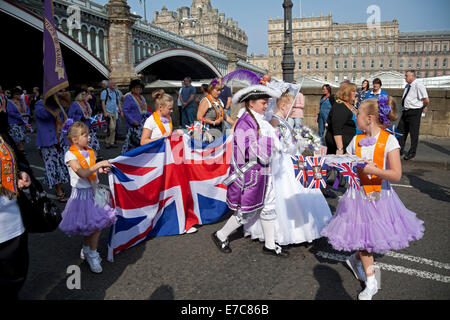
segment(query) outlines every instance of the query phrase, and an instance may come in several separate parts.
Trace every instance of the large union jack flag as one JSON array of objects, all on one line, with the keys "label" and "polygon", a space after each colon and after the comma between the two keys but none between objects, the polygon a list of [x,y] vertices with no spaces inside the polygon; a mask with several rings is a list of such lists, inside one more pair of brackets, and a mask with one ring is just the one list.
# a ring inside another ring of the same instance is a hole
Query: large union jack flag
[{"label": "large union jack flag", "polygon": [[308,180],[306,184],[308,188],[313,189],[326,188],[326,179],[325,181],[327,171],[324,167],[324,163],[325,159],[324,157],[314,157],[309,156],[306,157],[307,171],[307,176]]},{"label": "large union jack flag", "polygon": [[350,187],[355,189],[360,190],[360,181],[359,177],[357,173],[355,173],[355,168],[353,164],[354,163],[332,163],[331,165],[336,168],[339,172],[348,182]]},{"label": "large union jack flag", "polygon": [[226,202],[226,193],[227,189],[223,182],[228,176],[232,142],[232,136],[217,139],[210,144],[202,143],[194,140],[186,135],[173,139],[163,138],[135,149],[110,161],[112,165],[112,174],[108,177],[114,205],[118,212],[118,220],[111,228],[108,246],[108,260],[112,261],[115,254],[152,237],[183,234],[194,225],[213,223],[222,217],[228,210]]}]

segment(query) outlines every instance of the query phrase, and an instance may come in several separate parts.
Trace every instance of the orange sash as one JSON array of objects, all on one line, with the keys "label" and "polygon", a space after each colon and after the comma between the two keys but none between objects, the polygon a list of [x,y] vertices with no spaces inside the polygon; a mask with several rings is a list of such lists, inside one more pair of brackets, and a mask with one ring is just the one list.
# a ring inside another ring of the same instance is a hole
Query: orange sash
[{"label": "orange sash", "polygon": [[[78,161],[83,169],[87,169],[90,167],[94,166],[96,162],[95,159],[94,149],[88,147],[88,149],[87,149],[89,153],[90,164],[88,164],[86,159],[83,157],[81,153],[76,146],[72,144],[70,148],[69,149],[76,157]],[[91,181],[95,181],[97,177],[96,172],[93,173],[87,178]]]},{"label": "orange sash", "polygon": [[[215,102],[209,93],[206,98],[208,99],[211,105],[214,109],[216,112],[216,120],[219,120],[221,116],[223,119],[223,108],[221,106],[219,101],[217,99]],[[219,110],[217,110],[217,108],[215,106],[216,102],[217,103]]]},{"label": "orange sash", "polygon": [[[160,130],[163,135],[166,133],[166,130],[161,120],[158,112],[154,112],[153,115],[155,121]],[[169,115],[170,134],[172,133],[173,129],[171,118]]]},{"label": "orange sash", "polygon": [[[378,138],[376,143],[372,161],[376,164],[378,168],[383,169],[384,165],[385,158],[384,156],[387,143],[390,134],[386,130],[381,130]],[[374,175],[370,179],[367,174],[362,173],[362,169],[358,169],[358,175],[366,193],[369,194],[375,192],[381,192],[382,179]],[[355,154],[359,157],[361,157],[361,147],[359,144],[360,140],[364,138],[365,134],[358,134],[356,139]]]},{"label": "orange sash", "polygon": [[147,106],[145,102],[145,100],[141,100],[142,96],[138,96],[133,93],[131,93],[132,95],[138,103],[139,107],[141,113],[147,110]]},{"label": "orange sash", "polygon": [[15,160],[12,152],[12,148],[5,143],[0,136],[0,146],[1,168],[1,187],[2,187],[12,193],[17,195],[18,189],[17,191],[16,169]]}]

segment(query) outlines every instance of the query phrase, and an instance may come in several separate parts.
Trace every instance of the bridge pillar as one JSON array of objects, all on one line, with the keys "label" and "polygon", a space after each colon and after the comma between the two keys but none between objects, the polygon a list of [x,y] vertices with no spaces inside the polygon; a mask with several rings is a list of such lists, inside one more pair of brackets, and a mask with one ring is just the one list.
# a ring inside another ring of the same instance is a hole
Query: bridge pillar
[{"label": "bridge pillar", "polygon": [[237,55],[233,53],[229,53],[228,55],[227,53],[228,63],[227,70],[227,74],[234,71],[238,69],[237,63],[239,59],[238,59]]},{"label": "bridge pillar", "polygon": [[118,86],[128,86],[131,79],[139,77],[134,70],[132,51],[132,27],[136,20],[131,16],[129,7],[126,0],[110,0],[106,6],[109,22],[108,35],[107,39],[108,43],[109,62],[109,66],[111,70],[110,78],[115,80]]}]

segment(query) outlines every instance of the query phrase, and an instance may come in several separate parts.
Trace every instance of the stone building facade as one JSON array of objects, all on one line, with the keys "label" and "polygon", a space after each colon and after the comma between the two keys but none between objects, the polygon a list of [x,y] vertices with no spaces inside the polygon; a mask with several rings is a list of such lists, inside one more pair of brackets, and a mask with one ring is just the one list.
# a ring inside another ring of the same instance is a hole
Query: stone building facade
[{"label": "stone building facade", "polygon": [[[406,33],[399,32],[398,21],[381,22],[377,28],[369,28],[366,23],[346,24],[340,24],[333,22],[331,12],[328,16],[293,18],[293,47],[295,63],[295,78],[305,75],[317,77],[330,82],[340,82],[346,79],[358,83],[375,73],[385,71],[393,71],[403,73],[408,69],[417,69],[419,77],[432,77],[446,75],[450,75],[450,69],[448,68],[450,43],[450,31],[443,31],[414,33],[410,32]],[[278,78],[282,79],[282,70],[281,66],[284,43],[284,19],[268,19],[268,47],[269,53],[267,60],[269,73]]]},{"label": "stone building facade", "polygon": [[240,59],[246,60],[247,56],[248,38],[244,31],[238,27],[238,23],[231,18],[226,19],[224,13],[219,13],[218,9],[212,8],[210,0],[193,0],[191,7],[182,7],[177,9],[177,12],[170,11],[164,6],[160,12],[155,11],[152,23],[156,26],[172,32],[214,49],[222,51],[226,53],[235,55]]}]

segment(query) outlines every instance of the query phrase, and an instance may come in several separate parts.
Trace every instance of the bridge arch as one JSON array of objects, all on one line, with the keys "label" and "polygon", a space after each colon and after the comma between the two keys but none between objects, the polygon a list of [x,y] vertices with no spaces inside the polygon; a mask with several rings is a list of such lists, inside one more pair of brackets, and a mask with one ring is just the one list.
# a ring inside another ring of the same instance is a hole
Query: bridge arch
[{"label": "bridge arch", "polygon": [[[193,50],[185,49],[175,48],[166,50],[158,51],[154,54],[137,64],[135,68],[135,73],[141,73],[145,75],[152,75],[154,79],[169,80],[180,80],[189,75],[193,79],[208,79],[222,76],[220,72],[211,61]],[[171,76],[166,76],[166,74]]]},{"label": "bridge arch", "polygon": [[[110,71],[106,65],[79,43],[71,38],[68,34],[58,29],[57,30],[58,38],[61,44],[62,44],[79,56],[93,67],[104,77],[109,78]],[[20,21],[42,32],[43,32],[43,19],[31,12],[7,1],[0,1],[0,11],[15,19]],[[61,23],[65,22],[67,25],[67,19],[62,19],[56,23]],[[81,31],[80,29],[77,35],[81,37]]]}]

